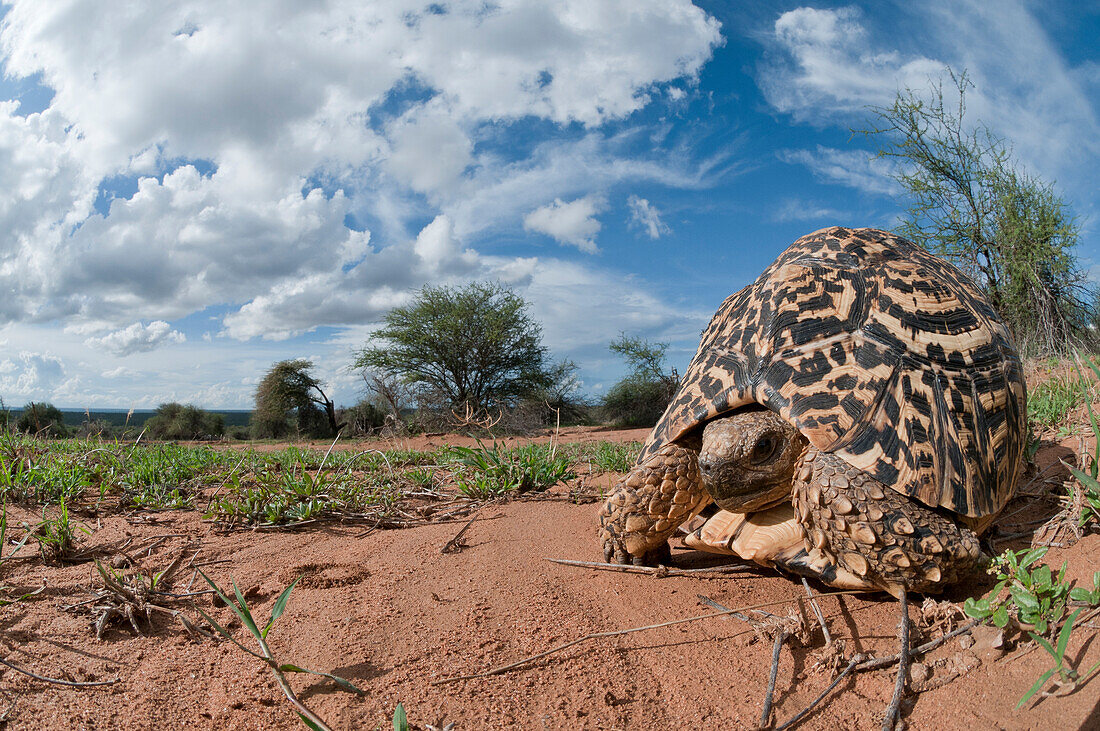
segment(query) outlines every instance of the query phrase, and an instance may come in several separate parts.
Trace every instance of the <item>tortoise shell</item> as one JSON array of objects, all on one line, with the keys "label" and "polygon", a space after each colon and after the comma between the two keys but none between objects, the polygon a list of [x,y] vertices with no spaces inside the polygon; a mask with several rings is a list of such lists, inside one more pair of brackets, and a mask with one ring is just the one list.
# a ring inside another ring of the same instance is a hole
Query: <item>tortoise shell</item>
[{"label": "tortoise shell", "polygon": [[671,403],[645,444],[639,465],[667,443],[686,437],[711,418],[754,403],[774,411],[800,430],[817,449],[832,453],[890,487],[925,504],[975,518],[997,513],[1013,494],[1021,466],[1026,432],[1026,390],[1022,365],[1008,331],[973,281],[953,266],[907,240],[880,230],[832,227],[799,238],[750,285],[726,299],[712,319]]}]

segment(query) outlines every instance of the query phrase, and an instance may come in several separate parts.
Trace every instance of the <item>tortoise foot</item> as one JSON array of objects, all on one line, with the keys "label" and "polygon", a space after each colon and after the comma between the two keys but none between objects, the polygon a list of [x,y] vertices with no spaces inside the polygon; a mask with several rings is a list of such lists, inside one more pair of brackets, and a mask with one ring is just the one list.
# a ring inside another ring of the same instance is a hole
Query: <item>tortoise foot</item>
[{"label": "tortoise foot", "polygon": [[868,474],[848,465],[838,457],[811,449],[796,474],[793,498],[796,514],[806,530],[806,548],[808,552],[818,551],[831,558],[839,566],[898,597],[903,590],[933,593],[978,572],[984,563],[977,536],[970,529],[932,509],[889,488]]},{"label": "tortoise foot", "polygon": [[675,444],[667,444],[644,463],[637,465],[620,482],[601,508],[599,514],[601,543],[605,560],[617,563],[647,563],[668,558],[668,540],[679,525],[699,512],[711,499],[700,482],[697,461],[697,451]]}]

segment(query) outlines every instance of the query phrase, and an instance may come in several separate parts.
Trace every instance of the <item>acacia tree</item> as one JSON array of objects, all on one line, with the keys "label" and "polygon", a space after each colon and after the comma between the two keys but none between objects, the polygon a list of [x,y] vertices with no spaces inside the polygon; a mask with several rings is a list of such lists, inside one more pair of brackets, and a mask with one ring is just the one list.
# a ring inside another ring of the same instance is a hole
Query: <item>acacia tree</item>
[{"label": "acacia tree", "polygon": [[384,326],[374,333],[373,340],[380,342],[357,351],[354,367],[377,373],[396,375],[423,399],[440,407],[460,411],[469,407],[473,413],[484,413],[492,409],[513,406],[519,401],[551,385],[553,378],[541,340],[541,326],[527,315],[527,301],[499,283],[484,282],[458,287],[423,287],[408,306],[394,308],[384,316]]},{"label": "acacia tree", "polygon": [[267,372],[257,387],[255,397],[255,409],[252,416],[252,429],[255,436],[282,437],[288,432],[290,416],[296,411],[298,427],[301,432],[319,436],[325,433],[336,434],[345,425],[337,421],[334,403],[327,396],[322,387],[322,383],[311,374],[314,364],[306,359],[277,361]]},{"label": "acacia tree", "polygon": [[953,262],[977,281],[1024,348],[1040,353],[1058,353],[1091,336],[1090,327],[1096,299],[1074,254],[1078,230],[1061,197],[1039,179],[1017,170],[1009,146],[982,124],[970,129],[965,123],[965,92],[973,86],[965,74],[948,71],[958,102],[944,92],[942,81],[933,85],[928,99],[909,89],[899,91],[890,107],[871,107],[879,124],[860,132],[885,141],[877,156],[898,160],[894,177],[909,198],[908,215],[899,232]]},{"label": "acacia tree", "polygon": [[611,387],[605,396],[603,402],[605,417],[626,426],[650,426],[656,423],[675,394],[679,384],[679,375],[674,368],[665,371],[665,354],[670,344],[663,342],[651,343],[644,338],[628,336],[622,332],[619,339],[609,344],[609,349],[625,358],[631,371],[628,376]]}]

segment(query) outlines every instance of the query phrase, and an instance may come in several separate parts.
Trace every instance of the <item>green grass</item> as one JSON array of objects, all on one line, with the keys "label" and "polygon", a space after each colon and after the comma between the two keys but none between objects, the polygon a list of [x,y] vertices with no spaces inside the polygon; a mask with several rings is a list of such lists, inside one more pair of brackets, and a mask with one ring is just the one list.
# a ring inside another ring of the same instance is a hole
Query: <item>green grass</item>
[{"label": "green grass", "polygon": [[390,521],[407,525],[410,512],[401,507],[410,500],[451,500],[456,494],[479,500],[543,490],[574,476],[574,465],[588,462],[592,471],[628,471],[641,445],[597,443],[561,445],[446,447],[431,451],[365,449],[360,451],[287,448],[269,452],[160,443],[144,444],[92,439],[46,440],[0,430],[0,501],[39,507],[65,505],[67,510],[157,510],[174,509],[197,510],[223,526],[287,526],[319,520]]},{"label": "green grass", "polygon": [[566,450],[577,462],[585,462],[590,464],[594,470],[609,472],[627,473],[633,466],[641,452],[642,444],[638,442],[615,443],[611,442],[588,442],[586,443],[567,445]]},{"label": "green grass", "polygon": [[1062,425],[1069,411],[1081,404],[1094,391],[1092,379],[1079,375],[1060,375],[1047,380],[1037,386],[1029,392],[1027,405],[1029,419],[1036,424],[1045,427],[1053,427]]}]

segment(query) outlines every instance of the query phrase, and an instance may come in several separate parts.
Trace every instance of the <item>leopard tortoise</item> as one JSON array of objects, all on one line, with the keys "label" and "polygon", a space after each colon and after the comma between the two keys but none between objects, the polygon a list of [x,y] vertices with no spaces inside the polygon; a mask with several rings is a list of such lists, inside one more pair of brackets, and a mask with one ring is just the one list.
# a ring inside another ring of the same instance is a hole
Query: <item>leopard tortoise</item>
[{"label": "leopard tortoise", "polygon": [[1006,328],[975,284],[956,268],[909,241],[881,230],[833,227],[799,238],[750,285],[726,299],[714,316],[672,402],[649,437],[636,464],[600,510],[600,535],[607,560],[650,562],[676,530],[714,502],[720,510],[685,539],[689,546],[729,553],[842,588],[885,590],[904,600],[905,590],[936,591],[971,574],[984,560],[977,537],[1014,493],[1022,466],[1026,431],[1025,386],[1021,362]]}]

